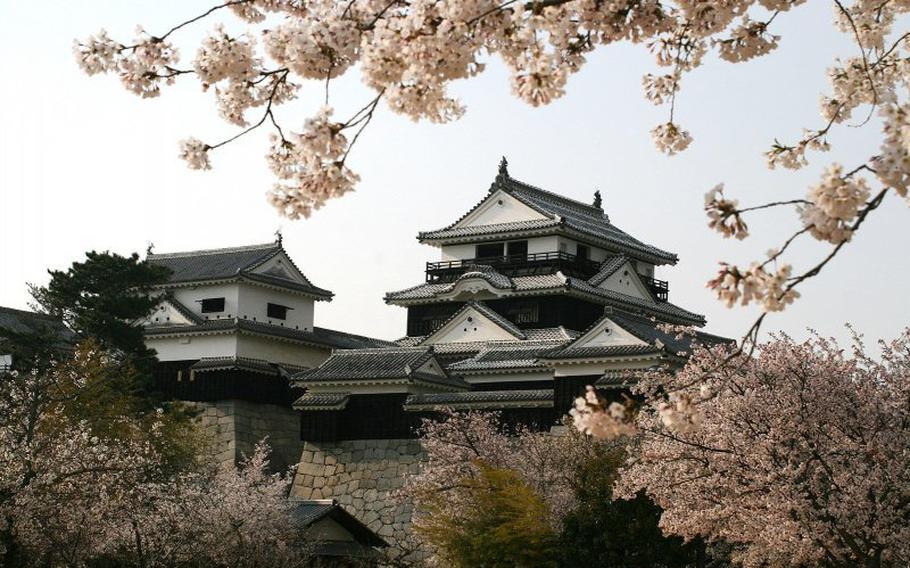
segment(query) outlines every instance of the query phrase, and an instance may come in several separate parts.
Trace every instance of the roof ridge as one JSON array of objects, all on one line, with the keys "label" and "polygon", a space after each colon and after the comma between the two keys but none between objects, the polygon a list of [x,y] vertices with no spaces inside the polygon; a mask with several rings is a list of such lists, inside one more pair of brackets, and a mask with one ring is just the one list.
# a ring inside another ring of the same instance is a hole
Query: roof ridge
[{"label": "roof ridge", "polygon": [[507,182],[511,182],[520,186],[517,190],[530,190],[540,193],[542,198],[547,199],[552,199],[569,206],[577,208],[601,217],[605,215],[603,209],[551,191],[538,187],[508,176],[506,179]]},{"label": "roof ridge", "polygon": [[50,321],[62,323],[62,320],[50,314],[46,314],[39,312],[8,307],[0,306],[0,312],[3,312],[11,314],[17,314],[32,317],[37,317],[42,319],[46,319]]},{"label": "roof ridge", "polygon": [[191,251],[185,251],[169,253],[152,253],[147,255],[147,259],[187,258],[187,257],[208,255],[223,254],[256,250],[269,250],[275,248],[283,248],[281,244],[275,241],[268,243],[264,243],[253,245],[248,245],[215,249],[203,249]]},{"label": "roof ridge", "polygon": [[334,351],[332,355],[353,355],[365,352],[384,352],[388,353],[397,352],[420,352],[427,351],[432,352],[432,346],[401,346],[392,345],[388,346],[362,348],[344,349],[338,349]]}]

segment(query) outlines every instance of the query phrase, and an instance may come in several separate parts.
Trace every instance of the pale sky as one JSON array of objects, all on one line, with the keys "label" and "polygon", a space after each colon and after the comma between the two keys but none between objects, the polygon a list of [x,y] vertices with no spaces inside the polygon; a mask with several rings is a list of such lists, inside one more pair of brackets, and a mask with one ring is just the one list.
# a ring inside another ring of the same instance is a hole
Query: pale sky
[{"label": "pale sky", "polygon": [[[89,249],[142,253],[151,241],[158,253],[269,242],[280,226],[288,252],[314,284],[335,291],[335,300],[317,305],[316,325],[387,338],[404,336],[406,309],[383,304],[383,293],[421,283],[424,262],[438,258],[438,249],[416,243],[417,232],[447,226],[485,195],[502,155],[507,155],[514,178],[587,202],[599,188],[612,222],[641,240],[679,254],[679,265],[659,270],[657,277],[669,280],[671,301],[708,317],[708,331],[739,338],[757,314],[752,309],[725,309],[704,286],[722,259],[744,264],[782,242],[798,225],[792,212],[764,213],[751,218],[753,237],[743,242],[724,240],[706,227],[702,194],[719,182],[726,182],[727,194],[749,204],[801,196],[832,160],[855,165],[877,151],[878,125],[838,129],[830,139],[836,149],[827,155],[814,155],[805,171],[767,170],[762,154],[775,138],[792,142],[804,127],[819,126],[818,96],[827,89],[825,73],[833,54],[850,55],[850,44],[832,27],[829,2],[812,2],[774,20],[775,33],[782,35],[781,47],[769,57],[734,66],[709,57],[709,63],[685,79],[676,118],[695,138],[687,152],[669,159],[655,151],[648,130],[666,119],[666,111],[643,99],[640,75],[655,69],[651,57],[642,46],[612,46],[592,54],[586,67],[568,82],[568,95],[548,107],[534,110],[511,95],[506,73],[495,58],[481,77],[455,86],[469,110],[462,120],[448,125],[416,124],[383,107],[352,153],[349,164],[363,178],[356,192],[329,204],[307,221],[281,220],[263,197],[273,180],[264,162],[266,130],[213,153],[213,172],[191,172],[177,156],[177,141],[191,135],[212,143],[230,135],[234,129],[218,117],[213,99],[192,78],[166,90],[159,100],[142,100],[124,90],[114,76],[84,76],[72,60],[72,42],[105,27],[115,39],[130,40],[137,23],[156,33],[207,9],[214,2],[0,0],[0,53],[5,54],[0,104],[0,305],[27,308],[26,282],[45,283],[47,268],[65,268]],[[766,328],[805,337],[807,327],[844,339],[847,321],[870,340],[893,337],[910,322],[910,259],[906,247],[910,208],[891,195],[841,255],[820,276],[800,288],[804,296],[783,313],[768,318]],[[355,70],[333,87],[333,104],[342,118],[363,105],[370,97]],[[305,85],[300,101],[281,109],[282,123],[295,130],[322,100],[322,85]],[[198,40],[217,20],[197,23],[176,37],[185,66],[193,58]],[[811,243],[789,257],[797,269],[811,266],[827,249]],[[233,30],[243,27],[227,15]]]}]

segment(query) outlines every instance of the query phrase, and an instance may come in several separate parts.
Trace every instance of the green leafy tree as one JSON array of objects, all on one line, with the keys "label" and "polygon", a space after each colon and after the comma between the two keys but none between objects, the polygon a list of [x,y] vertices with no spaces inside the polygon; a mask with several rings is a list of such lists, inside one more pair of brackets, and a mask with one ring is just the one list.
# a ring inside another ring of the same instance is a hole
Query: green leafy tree
[{"label": "green leafy tree", "polygon": [[154,392],[152,376],[156,353],[145,346],[142,328],[135,323],[151,313],[158,303],[152,294],[156,286],[166,282],[170,272],[167,268],[145,262],[135,253],[126,257],[114,253],[89,251],[84,262],[75,262],[65,271],[49,270],[51,278],[47,286],[31,286],[31,292],[41,311],[59,319],[82,340],[91,338],[104,350],[116,356],[123,362],[133,367],[136,379],[131,386],[148,396]]},{"label": "green leafy tree", "polygon": [[576,493],[578,506],[565,516],[559,540],[559,565],[566,567],[587,566],[646,567],[665,567],[669,568],[707,565],[703,545],[700,541],[685,543],[681,537],[664,536],[658,524],[662,510],[641,492],[630,500],[614,499],[613,486],[624,459],[624,452],[614,446],[602,444],[592,449],[592,457],[578,465]]},{"label": "green leafy tree", "polygon": [[462,478],[461,485],[469,490],[459,493],[459,497],[471,501],[454,507],[444,493],[436,493],[434,499],[425,500],[421,513],[426,521],[417,528],[422,538],[436,548],[438,554],[448,565],[463,568],[555,567],[557,536],[548,521],[547,508],[542,498],[514,471],[479,464],[479,476]]}]

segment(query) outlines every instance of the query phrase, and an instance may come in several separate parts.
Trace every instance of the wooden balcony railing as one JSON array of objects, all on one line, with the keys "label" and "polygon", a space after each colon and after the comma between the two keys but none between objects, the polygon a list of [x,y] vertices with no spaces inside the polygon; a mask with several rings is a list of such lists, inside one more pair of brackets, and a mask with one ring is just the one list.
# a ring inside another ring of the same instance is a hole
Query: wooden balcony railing
[{"label": "wooden balcony railing", "polygon": [[443,281],[449,281],[479,265],[491,266],[501,273],[511,276],[522,274],[532,274],[554,269],[582,278],[588,278],[598,271],[600,263],[564,252],[556,251],[552,252],[532,253],[493,257],[452,260],[426,263],[426,282]]}]

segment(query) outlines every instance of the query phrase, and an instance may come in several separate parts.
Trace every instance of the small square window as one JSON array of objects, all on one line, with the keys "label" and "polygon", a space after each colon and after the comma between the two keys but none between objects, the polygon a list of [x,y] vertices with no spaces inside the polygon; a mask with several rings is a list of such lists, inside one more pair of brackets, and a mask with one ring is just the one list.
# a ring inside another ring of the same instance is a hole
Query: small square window
[{"label": "small square window", "polygon": [[209,298],[200,300],[202,313],[212,313],[223,312],[225,309],[225,298],[221,297],[222,298]]},{"label": "small square window", "polygon": [[577,245],[577,250],[576,254],[577,258],[586,260],[590,258],[590,250],[588,246],[582,245]]},{"label": "small square window", "polygon": [[272,303],[267,303],[267,317],[274,319],[287,320],[287,310],[293,309],[286,306],[281,305]]}]

